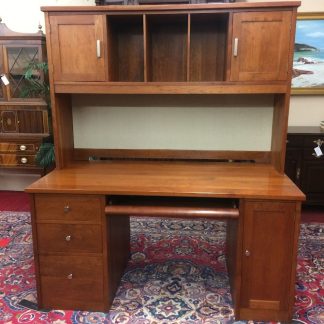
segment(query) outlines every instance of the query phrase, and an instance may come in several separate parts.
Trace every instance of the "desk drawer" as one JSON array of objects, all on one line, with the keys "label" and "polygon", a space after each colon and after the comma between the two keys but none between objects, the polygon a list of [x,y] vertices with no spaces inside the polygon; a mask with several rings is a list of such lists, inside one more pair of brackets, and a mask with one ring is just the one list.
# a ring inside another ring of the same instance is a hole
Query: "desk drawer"
[{"label": "desk drawer", "polygon": [[9,166],[13,167],[15,166],[20,167],[24,166],[25,167],[29,167],[34,166],[36,165],[35,160],[35,155],[26,155],[6,154],[0,154],[0,165],[5,166]]},{"label": "desk drawer", "polygon": [[75,253],[102,253],[102,242],[101,225],[85,225],[63,224],[37,224],[37,234],[39,253],[50,253],[54,252]]},{"label": "desk drawer", "polygon": [[39,255],[40,275],[44,277],[52,277],[59,278],[63,281],[70,280],[80,280],[91,279],[95,281],[100,281],[103,276],[103,262],[101,256],[73,256],[43,255]]},{"label": "desk drawer", "polygon": [[25,153],[32,153],[36,154],[37,151],[39,147],[39,145],[35,143],[31,143],[17,142],[19,143],[11,142],[3,142],[5,143],[0,143],[0,152],[9,153],[14,153],[18,152]]},{"label": "desk drawer", "polygon": [[102,310],[104,302],[103,281],[103,262],[101,257],[91,256],[84,257],[74,256],[39,256],[40,270],[40,276],[42,299],[43,307],[57,308],[73,308]]},{"label": "desk drawer", "polygon": [[58,221],[71,222],[75,221],[92,223],[97,224],[101,223],[101,217],[102,213],[101,200],[99,196],[85,195],[69,195],[55,194],[51,195],[47,194],[35,194],[36,220],[37,222],[50,221]]}]

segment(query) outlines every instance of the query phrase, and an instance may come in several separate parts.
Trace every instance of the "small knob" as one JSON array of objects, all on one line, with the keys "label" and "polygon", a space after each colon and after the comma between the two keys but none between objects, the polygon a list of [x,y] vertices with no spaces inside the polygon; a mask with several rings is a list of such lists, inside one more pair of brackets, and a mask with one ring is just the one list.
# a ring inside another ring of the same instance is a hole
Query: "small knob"
[{"label": "small knob", "polygon": [[246,249],[245,252],[245,254],[248,258],[250,255],[250,251]]},{"label": "small knob", "polygon": [[71,280],[73,278],[73,274],[72,273],[68,275],[67,274],[67,279]]},{"label": "small knob", "polygon": [[70,211],[70,206],[69,205],[65,205],[64,208],[64,212],[67,213]]},{"label": "small knob", "polygon": [[28,161],[29,160],[25,157],[22,157],[21,159],[21,163],[26,164]]},{"label": "small knob", "polygon": [[71,235],[67,235],[65,238],[66,241],[71,241]]},{"label": "small knob", "polygon": [[27,145],[20,145],[19,149],[22,151],[25,151],[27,147],[25,146]]}]

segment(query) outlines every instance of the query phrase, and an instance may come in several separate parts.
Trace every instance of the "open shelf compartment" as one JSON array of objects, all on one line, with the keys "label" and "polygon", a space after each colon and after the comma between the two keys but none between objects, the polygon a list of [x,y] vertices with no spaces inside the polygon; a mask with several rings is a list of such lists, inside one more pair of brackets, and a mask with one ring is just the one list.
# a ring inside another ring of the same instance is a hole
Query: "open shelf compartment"
[{"label": "open shelf compartment", "polygon": [[147,82],[183,82],[187,81],[187,55],[188,15],[184,14],[170,15],[146,15],[147,39],[146,38],[147,57]]},{"label": "open shelf compartment", "polygon": [[211,81],[225,81],[227,44],[228,22],[228,13],[222,13],[218,14],[212,13],[210,14],[190,14],[190,46],[189,81],[198,82]]},{"label": "open shelf compartment", "polygon": [[144,51],[143,28],[143,15],[108,15],[107,18],[108,53],[108,59],[109,81],[122,82],[144,82]]}]

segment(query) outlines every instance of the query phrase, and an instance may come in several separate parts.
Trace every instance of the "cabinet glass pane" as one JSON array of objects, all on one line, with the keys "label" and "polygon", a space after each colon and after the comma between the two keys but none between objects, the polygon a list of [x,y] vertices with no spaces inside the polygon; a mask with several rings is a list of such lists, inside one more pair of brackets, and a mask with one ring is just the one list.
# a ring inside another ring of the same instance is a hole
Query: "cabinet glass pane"
[{"label": "cabinet glass pane", "polygon": [[[24,74],[27,68],[30,64],[38,61],[38,47],[7,47],[8,61],[8,69],[9,71],[8,75],[10,83],[9,87],[10,87],[11,98],[23,98],[24,96],[23,94],[27,86],[31,83],[24,78]],[[33,78],[38,79],[40,78],[40,75],[36,70],[33,75]]]}]

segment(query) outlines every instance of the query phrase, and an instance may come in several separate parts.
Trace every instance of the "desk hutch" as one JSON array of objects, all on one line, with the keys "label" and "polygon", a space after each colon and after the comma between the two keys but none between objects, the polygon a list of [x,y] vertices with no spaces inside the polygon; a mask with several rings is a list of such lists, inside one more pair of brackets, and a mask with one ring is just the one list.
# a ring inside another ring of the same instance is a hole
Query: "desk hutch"
[{"label": "desk hutch", "polygon": [[[33,203],[33,234],[39,307],[108,311],[127,262],[129,251],[129,215],[146,216],[227,219],[227,262],[236,319],[290,321],[292,317],[301,202],[306,198],[284,173],[285,150],[296,14],[300,2],[285,2],[181,5],[105,6],[95,7],[45,7],[47,38],[57,166],[55,170],[27,188]],[[271,149],[267,151],[138,150],[74,148],[71,94],[185,94],[216,95],[255,94],[273,96],[273,120]],[[90,156],[105,157],[105,161],[99,159],[89,161]]]}]

